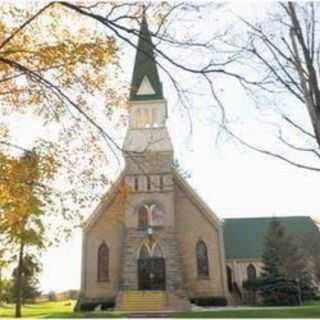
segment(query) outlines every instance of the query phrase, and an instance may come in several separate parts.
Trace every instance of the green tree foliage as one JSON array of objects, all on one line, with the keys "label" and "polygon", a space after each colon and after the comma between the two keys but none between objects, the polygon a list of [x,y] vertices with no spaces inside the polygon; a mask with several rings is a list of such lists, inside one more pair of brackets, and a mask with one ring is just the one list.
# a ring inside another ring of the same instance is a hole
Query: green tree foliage
[{"label": "green tree foliage", "polygon": [[58,299],[56,292],[52,291],[51,290],[48,294],[48,300],[51,301],[57,301]]},{"label": "green tree foliage", "polygon": [[[16,301],[16,316],[21,317],[22,290],[24,283],[24,275],[28,275],[24,266],[25,252],[28,248],[33,247],[39,249],[44,248],[45,242],[44,212],[42,209],[43,205],[39,195],[39,188],[44,180],[53,174],[50,168],[52,165],[46,166],[37,153],[34,151],[27,153],[20,157],[16,158],[6,156],[0,153],[0,156],[6,157],[6,161],[0,161],[0,232],[4,241],[13,251],[18,253],[16,258],[17,263],[15,285]],[[27,260],[26,262],[32,263]]]},{"label": "green tree foliage", "polygon": [[11,279],[3,278],[0,283],[1,289],[0,301],[0,305],[3,304],[10,303],[12,300],[12,291],[13,283]]},{"label": "green tree foliage", "polygon": [[71,289],[66,292],[66,297],[67,295],[68,299],[74,300],[78,299],[79,293],[79,291],[74,289]]},{"label": "green tree foliage", "polygon": [[[3,277],[3,271],[6,267],[8,263],[6,258],[5,255],[6,251],[4,246],[3,245],[2,247],[3,243],[1,243],[0,248],[0,306],[1,304],[1,303],[4,299],[5,281],[5,280]],[[1,242],[1,238],[0,236],[0,240]]]},{"label": "green tree foliage", "polygon": [[[22,278],[22,303],[30,302],[34,302],[35,298],[37,298],[41,293],[39,289],[39,274],[41,270],[40,263],[35,255],[30,254],[26,254],[23,259]],[[16,301],[17,293],[18,268],[14,268],[12,275],[13,280],[12,295],[13,301]]]},{"label": "green tree foliage", "polygon": [[313,269],[313,273],[314,275],[315,281],[320,282],[320,231],[310,233],[303,236],[300,240],[300,244],[304,251],[305,251],[307,258],[310,262]]},{"label": "green tree foliage", "polygon": [[289,236],[286,232],[285,228],[275,218],[271,223],[266,238],[265,247],[263,255],[263,271],[259,280],[259,291],[263,298],[264,304],[281,305],[299,304],[304,300],[312,298],[315,293],[315,289],[312,283],[312,271],[302,251],[293,237]]}]

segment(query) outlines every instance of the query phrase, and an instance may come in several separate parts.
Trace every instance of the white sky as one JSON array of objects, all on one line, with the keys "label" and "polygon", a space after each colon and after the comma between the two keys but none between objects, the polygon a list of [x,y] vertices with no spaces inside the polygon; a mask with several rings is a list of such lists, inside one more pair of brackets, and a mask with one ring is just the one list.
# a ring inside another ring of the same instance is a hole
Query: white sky
[{"label": "white sky", "polygon": [[[193,136],[188,138],[185,121],[181,120],[181,115],[174,106],[175,102],[167,92],[166,96],[169,104],[169,116],[168,125],[179,162],[193,175],[189,182],[220,218],[249,216],[292,215],[311,215],[315,217],[320,217],[320,209],[318,191],[318,187],[320,183],[320,174],[299,169],[290,166],[277,160],[242,148],[229,142],[217,148],[215,144],[216,129],[206,121],[212,112],[200,108],[194,120]],[[41,286],[44,291],[79,288],[80,284],[81,258],[81,231],[75,231],[72,239],[58,248],[51,248],[43,255],[43,264],[44,268],[41,280]],[[42,134],[44,129],[38,127],[36,122],[24,122],[11,117],[10,123],[17,136],[24,137],[24,143],[28,144],[36,132]],[[230,5],[237,14],[246,16],[263,14],[262,5],[252,4],[245,2],[238,2]],[[256,122],[250,121],[245,126],[247,136],[255,136],[269,145],[273,141],[260,132]],[[233,89],[226,87],[225,91],[232,90],[232,94],[228,96],[227,104],[237,106],[246,101],[241,92],[237,92]],[[129,67],[124,70],[130,70],[126,76],[129,82],[133,61],[133,52],[126,63]],[[199,104],[206,104],[206,101],[199,100]]]}]

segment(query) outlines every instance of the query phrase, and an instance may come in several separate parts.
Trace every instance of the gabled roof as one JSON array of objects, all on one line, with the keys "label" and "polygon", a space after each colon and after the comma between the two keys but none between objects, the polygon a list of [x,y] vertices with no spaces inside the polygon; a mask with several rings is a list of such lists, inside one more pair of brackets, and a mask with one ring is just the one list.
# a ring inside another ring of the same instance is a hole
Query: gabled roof
[{"label": "gabled roof", "polygon": [[[243,218],[225,219],[223,227],[224,233],[224,239],[226,259],[261,259],[263,252],[265,239],[270,223],[275,217],[263,217],[259,218]],[[278,217],[276,218],[286,229],[288,233],[293,236],[300,236],[320,231],[311,218],[307,216],[292,216],[290,217]]]},{"label": "gabled roof", "polygon": [[[162,85],[160,81],[156,63],[154,56],[154,47],[152,43],[151,36],[146,19],[145,14],[144,14],[142,19],[139,36],[135,61],[133,73],[130,90],[130,94],[129,101],[146,100],[163,99]],[[138,94],[138,91],[142,82],[145,77],[148,79],[153,89],[154,93],[150,94]]]},{"label": "gabled roof", "polygon": [[[173,176],[174,180],[177,184],[188,196],[191,201],[199,208],[201,213],[207,220],[210,223],[219,231],[222,231],[222,222],[215,214],[199,196],[193,189],[185,179],[174,169],[173,172]],[[118,192],[123,180],[125,173],[125,169],[111,186],[102,198],[99,204],[94,211],[83,224],[83,230],[88,231],[99,219],[102,214],[104,214],[108,207],[112,202],[115,196]]]},{"label": "gabled roof", "polygon": [[205,203],[197,193],[191,186],[179,173],[175,168],[173,171],[173,176],[174,180],[181,189],[187,194],[189,198],[200,211],[202,215],[206,218],[208,222],[212,224],[216,229],[217,230],[221,230],[222,232],[222,222],[206,203]]},{"label": "gabled roof", "polygon": [[124,171],[122,171],[122,172],[119,176],[114,183],[112,183],[110,187],[103,196],[100,201],[98,205],[91,215],[85,221],[82,226],[83,231],[88,231],[98,220],[101,215],[104,214],[108,207],[112,202],[122,184],[124,175]]}]

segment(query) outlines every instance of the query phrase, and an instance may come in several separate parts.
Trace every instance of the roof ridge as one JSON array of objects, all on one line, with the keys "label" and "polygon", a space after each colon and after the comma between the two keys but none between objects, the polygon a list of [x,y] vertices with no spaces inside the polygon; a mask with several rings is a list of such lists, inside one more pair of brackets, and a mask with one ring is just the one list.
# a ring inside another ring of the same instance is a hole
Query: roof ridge
[{"label": "roof ridge", "polygon": [[293,215],[291,216],[272,216],[250,217],[245,217],[233,218],[235,217],[228,218],[224,218],[224,220],[237,220],[260,219],[270,219],[274,218],[275,219],[292,218],[308,218],[312,219],[312,217],[308,215]]}]

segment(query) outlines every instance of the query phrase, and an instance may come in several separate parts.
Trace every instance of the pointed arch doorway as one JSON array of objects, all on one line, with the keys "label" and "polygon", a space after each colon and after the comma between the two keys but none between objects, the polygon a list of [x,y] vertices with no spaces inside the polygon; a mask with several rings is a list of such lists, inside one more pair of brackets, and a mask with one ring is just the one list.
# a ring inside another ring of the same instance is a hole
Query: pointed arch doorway
[{"label": "pointed arch doorway", "polygon": [[166,275],[165,260],[163,256],[162,251],[160,247],[157,243],[144,243],[140,249],[138,260],[138,290],[166,290]]}]

